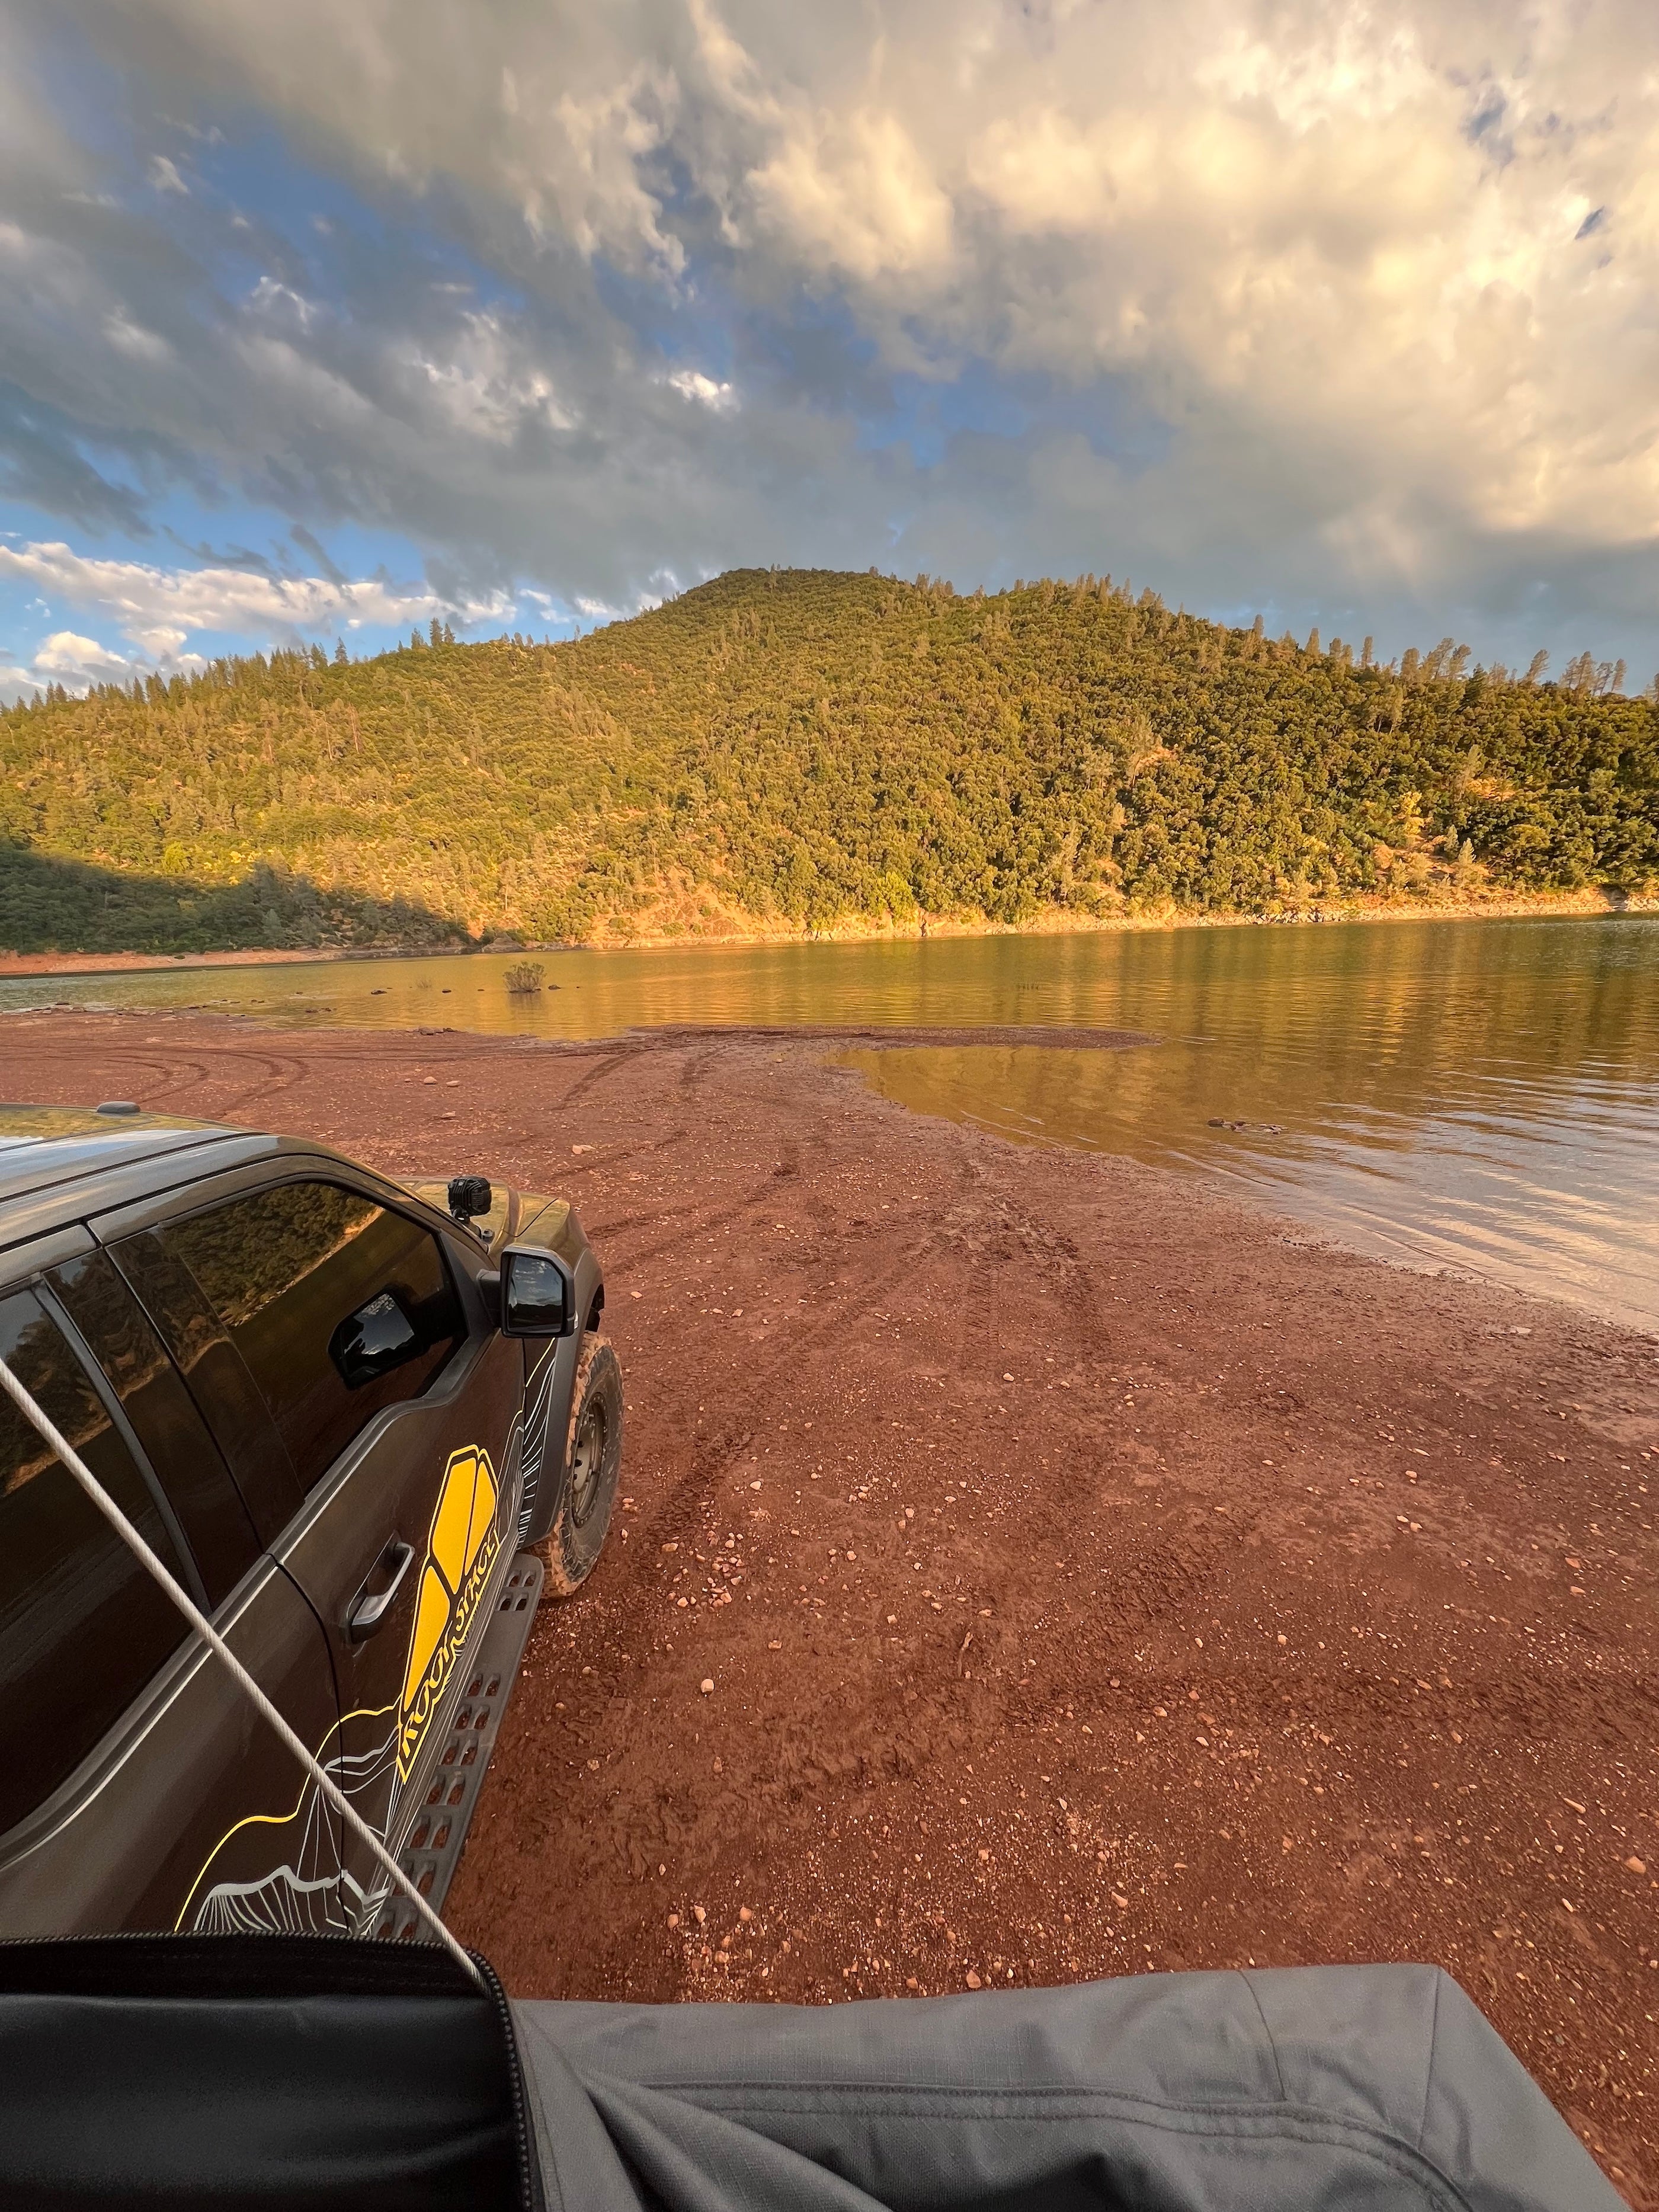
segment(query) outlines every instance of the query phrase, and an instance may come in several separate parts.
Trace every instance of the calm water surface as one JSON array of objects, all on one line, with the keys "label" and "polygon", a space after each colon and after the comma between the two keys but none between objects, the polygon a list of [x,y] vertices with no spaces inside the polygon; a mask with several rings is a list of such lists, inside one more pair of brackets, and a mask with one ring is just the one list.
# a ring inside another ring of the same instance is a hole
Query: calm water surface
[{"label": "calm water surface", "polygon": [[1449,1265],[1585,1305],[1659,1334],[1659,919],[1207,928],[1117,935],[539,955],[553,989],[524,999],[506,991],[507,957],[482,956],[0,981],[0,1011],[46,1003],[210,1007],[281,1023],[425,1026],[583,1038],[666,1023],[1105,1026],[1146,1030],[1158,1043],[1118,1053],[985,1045],[850,1050],[845,1056],[886,1097],[1028,1141],[1110,1151],[1220,1179],[1355,1246],[1417,1264]]}]

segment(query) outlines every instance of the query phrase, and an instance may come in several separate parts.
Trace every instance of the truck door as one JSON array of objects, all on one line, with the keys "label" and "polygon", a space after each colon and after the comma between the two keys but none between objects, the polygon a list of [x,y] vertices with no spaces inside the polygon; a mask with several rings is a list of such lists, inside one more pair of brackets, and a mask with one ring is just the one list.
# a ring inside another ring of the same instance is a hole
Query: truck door
[{"label": "truck door", "polygon": [[[367,1819],[396,1849],[419,1810],[450,1710],[511,1559],[517,1505],[519,1412],[522,1385],[519,1352],[458,1289],[445,1237],[339,1170],[267,1184],[159,1229],[168,1258],[186,1269],[216,1313],[281,1437],[301,1501],[277,1547],[284,1566],[314,1607],[328,1639],[340,1704],[339,1780]],[[347,1840],[345,1890],[358,1925],[373,1925],[384,1882],[365,1855]]]},{"label": "truck door", "polygon": [[[131,1929],[308,1929],[342,1924],[336,1826],[308,1817],[305,1783],[289,1753],[8,1399],[0,1399],[0,1932],[13,1936]],[[241,1500],[171,1359],[122,1279],[83,1229],[7,1257],[8,1285],[0,1291],[1,1352],[307,1741],[325,1743],[338,1719],[327,1648],[311,1607],[261,1549]],[[210,1908],[202,1877],[216,1869]]]}]

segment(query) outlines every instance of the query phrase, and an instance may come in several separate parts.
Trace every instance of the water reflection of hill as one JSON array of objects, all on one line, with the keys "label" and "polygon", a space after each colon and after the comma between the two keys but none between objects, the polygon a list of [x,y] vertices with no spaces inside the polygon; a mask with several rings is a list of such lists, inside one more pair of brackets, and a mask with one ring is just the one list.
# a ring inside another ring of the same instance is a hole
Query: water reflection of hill
[{"label": "water reflection of hill", "polygon": [[1082,1146],[1215,1175],[1367,1249],[1470,1268],[1659,1328],[1659,926],[1302,932],[1291,942],[1269,932],[1194,933],[1161,969],[1123,975],[1120,1018],[1162,1033],[1159,1048],[1109,1055],[987,1045],[847,1055],[881,1093],[915,1108],[977,1121],[1015,1139]]},{"label": "water reflection of hill", "polygon": [[[59,1000],[154,1007],[203,1004],[270,1023],[461,1030],[572,1041],[673,1025],[887,1031],[1135,1031],[1159,1037],[1157,1047],[1108,1051],[956,1045],[849,1053],[885,1096],[1027,1137],[1103,1148],[1224,1176],[1338,1235],[1380,1250],[1466,1266],[1659,1326],[1659,921],[1417,922],[1075,935],[562,952],[548,959],[545,991],[510,994],[501,958],[477,954],[294,968],[0,981],[0,1009]],[[1280,1134],[1211,1128],[1212,1119],[1279,1125]]]}]

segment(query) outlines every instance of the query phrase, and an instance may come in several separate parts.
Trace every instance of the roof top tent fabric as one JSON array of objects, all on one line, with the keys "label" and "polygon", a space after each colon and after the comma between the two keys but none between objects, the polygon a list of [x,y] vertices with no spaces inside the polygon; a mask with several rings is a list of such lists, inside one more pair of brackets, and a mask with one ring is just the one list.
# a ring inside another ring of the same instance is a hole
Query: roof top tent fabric
[{"label": "roof top tent fabric", "polygon": [[813,2008],[517,2003],[514,2010],[550,2202],[609,2212],[662,2207],[678,2212],[1618,2212],[1622,2201],[1510,2051],[1455,1983],[1433,1967],[1409,1966],[1148,1976],[1059,1989]]},{"label": "roof top tent fabric", "polygon": [[1152,1976],[1057,1990],[816,2007],[505,2002],[491,1975],[483,1993],[437,1950],[314,1938],[128,1937],[0,1946],[0,2200],[16,2212],[69,2212],[134,2200],[244,2212],[1618,2212],[1621,2201],[1504,2045],[1452,1980],[1426,1966]]}]

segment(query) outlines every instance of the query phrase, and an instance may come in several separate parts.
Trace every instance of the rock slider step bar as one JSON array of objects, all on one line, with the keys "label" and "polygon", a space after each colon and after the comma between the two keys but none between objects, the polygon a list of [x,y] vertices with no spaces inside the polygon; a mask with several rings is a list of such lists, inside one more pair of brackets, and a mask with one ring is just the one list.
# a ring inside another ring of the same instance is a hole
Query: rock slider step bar
[{"label": "rock slider step bar", "polygon": [[[515,1556],[449,1727],[442,1757],[422,1806],[399,1855],[399,1863],[422,1897],[440,1911],[457,1867],[530,1632],[545,1576],[543,1562],[532,1553]],[[405,1898],[388,1898],[369,1932],[377,1936],[408,1941],[420,1923]]]}]

